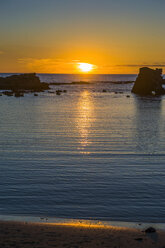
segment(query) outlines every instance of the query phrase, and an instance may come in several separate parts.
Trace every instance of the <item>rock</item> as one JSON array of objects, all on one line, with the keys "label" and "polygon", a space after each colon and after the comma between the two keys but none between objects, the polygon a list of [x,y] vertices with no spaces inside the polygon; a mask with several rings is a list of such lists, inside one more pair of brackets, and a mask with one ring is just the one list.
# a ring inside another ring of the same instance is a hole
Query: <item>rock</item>
[{"label": "rock", "polygon": [[[130,84],[134,82],[135,81],[109,81],[108,83],[116,84]],[[106,80],[105,82],[106,84],[107,82]]]},{"label": "rock", "polygon": [[152,227],[150,227],[146,229],[145,232],[146,233],[152,233],[156,232],[156,229]]},{"label": "rock", "polygon": [[156,95],[160,95],[165,94],[165,90],[162,86],[163,82],[162,71],[162,69],[154,69],[156,70],[146,67],[142,67],[144,68],[140,68],[140,71],[138,76],[136,80],[132,89],[132,93],[133,93],[141,95],[151,95],[155,94]]},{"label": "rock", "polygon": [[26,74],[14,75],[7,77],[0,77],[0,89],[3,90],[9,90],[16,91],[21,90],[36,91],[40,91],[49,89],[49,85],[46,83],[41,83],[39,77],[34,73],[30,73],[32,74]]},{"label": "rock", "polygon": [[20,92],[15,92],[14,96],[17,97],[24,97],[24,93]]},{"label": "rock", "polygon": [[67,93],[67,90],[63,90],[64,93]]},{"label": "rock", "polygon": [[107,92],[107,90],[105,89],[103,89],[102,92]]},{"label": "rock", "polygon": [[48,93],[52,94],[53,93],[55,92],[53,91],[48,91]]},{"label": "rock", "polygon": [[61,95],[61,92],[63,91],[59,90],[56,90],[56,95]]},{"label": "rock", "polygon": [[130,98],[130,95],[125,96],[128,98]]},{"label": "rock", "polygon": [[38,94],[36,93],[34,93],[34,96],[38,96]]},{"label": "rock", "polygon": [[89,84],[91,82],[83,81],[76,81],[74,82],[69,83],[71,84]]},{"label": "rock", "polygon": [[13,92],[9,91],[4,91],[3,94],[9,96],[13,96]]}]

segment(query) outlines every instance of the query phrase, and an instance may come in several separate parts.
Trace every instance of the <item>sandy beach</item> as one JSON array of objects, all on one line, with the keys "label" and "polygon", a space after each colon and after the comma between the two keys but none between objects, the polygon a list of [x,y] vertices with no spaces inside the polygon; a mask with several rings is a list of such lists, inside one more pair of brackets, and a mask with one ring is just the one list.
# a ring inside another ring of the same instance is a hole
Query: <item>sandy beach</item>
[{"label": "sandy beach", "polygon": [[112,227],[108,227],[92,225],[87,225],[57,224],[50,224],[27,223],[8,221],[0,221],[0,248],[14,247],[27,248],[42,248],[55,247],[78,248],[86,248],[90,247],[92,248],[97,247],[101,248],[105,247],[120,248],[127,248],[129,247],[134,248],[138,247],[143,248],[165,248],[165,231],[157,231],[154,233],[146,233],[142,230],[132,229],[128,228]]}]

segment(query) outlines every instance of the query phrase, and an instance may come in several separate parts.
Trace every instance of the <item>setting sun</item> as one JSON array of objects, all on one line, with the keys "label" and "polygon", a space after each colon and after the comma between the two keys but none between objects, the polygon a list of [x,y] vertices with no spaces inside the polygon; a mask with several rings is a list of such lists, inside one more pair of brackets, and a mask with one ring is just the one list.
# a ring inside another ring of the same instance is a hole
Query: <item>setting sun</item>
[{"label": "setting sun", "polygon": [[78,63],[78,68],[83,72],[91,72],[89,71],[93,70],[94,66],[92,64],[86,63]]}]

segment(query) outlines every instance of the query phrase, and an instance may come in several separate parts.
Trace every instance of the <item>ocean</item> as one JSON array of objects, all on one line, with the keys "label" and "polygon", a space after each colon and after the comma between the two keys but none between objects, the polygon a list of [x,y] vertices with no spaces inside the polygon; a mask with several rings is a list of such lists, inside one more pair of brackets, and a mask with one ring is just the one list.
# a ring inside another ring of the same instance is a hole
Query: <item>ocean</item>
[{"label": "ocean", "polygon": [[[51,93],[47,91],[39,93],[36,97],[31,93],[19,98],[4,96],[0,96],[0,215],[10,215],[89,219],[120,221],[165,222],[165,148],[165,97],[140,97],[130,93],[134,83],[124,84],[107,83],[111,81],[134,81],[137,75],[79,75],[57,74],[38,74],[42,81],[49,82],[69,83],[73,81],[89,81],[91,84],[73,85],[51,85]],[[59,89],[68,91],[58,96],[54,92]]]}]

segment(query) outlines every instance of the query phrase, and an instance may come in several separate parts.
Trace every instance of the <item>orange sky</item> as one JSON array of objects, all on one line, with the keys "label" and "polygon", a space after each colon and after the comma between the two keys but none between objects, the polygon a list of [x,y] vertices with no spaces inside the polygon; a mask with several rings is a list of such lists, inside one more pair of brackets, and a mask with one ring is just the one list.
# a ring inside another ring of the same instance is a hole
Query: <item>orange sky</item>
[{"label": "orange sky", "polygon": [[0,50],[0,72],[26,72],[49,73],[82,73],[78,67],[78,63],[89,63],[94,65],[94,69],[89,73],[137,73],[140,66],[161,67],[165,68],[165,48],[164,21],[164,12],[165,2],[161,0],[156,1],[150,0],[140,0],[136,2],[129,0],[104,0],[100,1],[96,0],[86,0],[82,1],[68,0],[55,1],[51,0],[37,0],[33,1],[17,0],[13,1],[9,0],[5,0],[0,5],[0,29],[1,33]]}]

